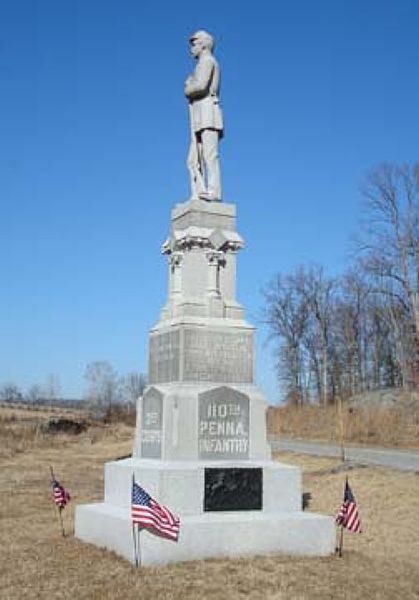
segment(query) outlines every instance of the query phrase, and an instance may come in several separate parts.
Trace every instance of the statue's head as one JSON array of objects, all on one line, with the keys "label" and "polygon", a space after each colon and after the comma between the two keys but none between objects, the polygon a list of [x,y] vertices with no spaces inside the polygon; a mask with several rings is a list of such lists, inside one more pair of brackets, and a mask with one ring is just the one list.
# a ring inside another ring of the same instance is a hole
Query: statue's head
[{"label": "statue's head", "polygon": [[214,40],[213,36],[204,30],[199,30],[191,36],[189,40],[191,48],[191,54],[195,57],[193,58],[198,58],[205,49],[212,53],[214,46]]}]

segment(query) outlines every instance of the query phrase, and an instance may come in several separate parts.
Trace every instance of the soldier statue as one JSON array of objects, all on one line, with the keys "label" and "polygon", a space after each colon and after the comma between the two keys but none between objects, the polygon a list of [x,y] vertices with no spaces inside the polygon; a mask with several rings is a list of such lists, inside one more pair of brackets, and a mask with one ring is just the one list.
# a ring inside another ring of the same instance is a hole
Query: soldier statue
[{"label": "soldier statue", "polygon": [[220,77],[220,68],[213,54],[214,39],[207,31],[200,30],[190,37],[190,48],[192,56],[198,61],[193,74],[185,81],[185,94],[189,102],[191,133],[191,143],[187,161],[191,182],[191,199],[199,199],[207,201],[221,201],[221,179],[219,153],[219,141],[223,136],[223,119],[219,101]]}]

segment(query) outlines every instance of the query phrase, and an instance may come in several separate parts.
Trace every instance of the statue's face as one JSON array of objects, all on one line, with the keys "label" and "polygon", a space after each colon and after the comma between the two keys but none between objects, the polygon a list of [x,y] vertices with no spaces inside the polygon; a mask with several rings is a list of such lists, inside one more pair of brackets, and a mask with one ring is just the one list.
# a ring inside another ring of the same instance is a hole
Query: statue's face
[{"label": "statue's face", "polygon": [[204,49],[205,48],[204,41],[198,37],[197,38],[193,38],[191,41],[190,48],[191,55],[195,58],[199,58],[199,57]]}]

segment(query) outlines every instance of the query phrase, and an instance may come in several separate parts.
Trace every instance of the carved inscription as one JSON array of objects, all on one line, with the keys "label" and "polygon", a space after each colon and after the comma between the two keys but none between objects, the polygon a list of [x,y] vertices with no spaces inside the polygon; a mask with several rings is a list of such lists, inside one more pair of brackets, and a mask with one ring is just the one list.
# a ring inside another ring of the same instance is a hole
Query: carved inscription
[{"label": "carved inscription", "polygon": [[145,458],[161,458],[162,420],[162,394],[152,387],[145,395],[143,399],[142,409],[141,432],[141,456]]},{"label": "carved inscription", "polygon": [[249,454],[249,397],[228,387],[220,387],[199,395],[199,428],[198,433],[199,455],[200,459],[247,459]]},{"label": "carved inscription", "polygon": [[150,350],[149,371],[150,383],[161,383],[179,380],[179,331],[170,331],[172,332],[160,333],[150,337]]},{"label": "carved inscription", "polygon": [[186,329],[184,345],[185,360],[184,367],[184,381],[209,381],[229,383],[253,383],[253,337],[252,332],[223,332]]}]

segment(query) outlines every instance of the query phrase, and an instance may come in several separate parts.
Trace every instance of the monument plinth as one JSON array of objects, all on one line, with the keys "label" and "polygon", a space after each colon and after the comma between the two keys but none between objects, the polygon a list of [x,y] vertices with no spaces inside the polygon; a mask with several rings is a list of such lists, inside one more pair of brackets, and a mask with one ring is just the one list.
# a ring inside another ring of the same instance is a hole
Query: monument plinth
[{"label": "monument plinth", "polygon": [[160,319],[150,332],[149,375],[150,384],[137,405],[137,425],[132,458],[109,463],[105,467],[105,503],[76,507],[76,537],[113,550],[130,560],[134,560],[130,515],[131,486],[133,472],[137,482],[161,503],[171,508],[181,519],[180,537],[177,543],[162,539],[145,530],[141,535],[141,559],[143,566],[210,557],[280,552],[310,555],[325,555],[334,552],[334,524],[331,518],[301,512],[301,474],[298,468],[272,461],[266,435],[266,401],[254,383],[254,328],[244,318],[244,311],[236,299],[236,253],[245,245],[236,230],[236,211],[234,205],[193,200],[177,206],[172,212],[171,232],[162,249],[169,259],[168,298]]},{"label": "monument plinth", "polygon": [[205,558],[280,552],[293,554],[326,555],[334,551],[335,532],[333,518],[301,512],[301,474],[298,468],[272,461],[266,434],[266,402],[254,379],[254,346],[255,328],[245,320],[244,309],[236,299],[236,260],[245,243],[237,231],[235,205],[221,202],[221,185],[217,146],[222,134],[222,118],[218,101],[219,67],[212,55],[212,37],[200,31],[191,40],[193,54],[198,61],[196,71],[186,82],[185,93],[190,103],[192,141],[188,162],[191,178],[191,200],[175,206],[171,213],[170,234],[161,249],[168,259],[168,297],[157,324],[151,329],[149,344],[149,386],[137,404],[137,424],[132,458],[108,463],[105,467],[105,502],[77,507],[75,533],[81,539],[110,549],[134,562],[130,511],[132,478],[158,501],[179,516],[181,521],[180,535],[177,543],[160,538],[146,530],[141,533],[140,550],[142,566]]}]

